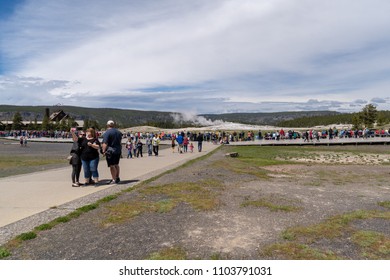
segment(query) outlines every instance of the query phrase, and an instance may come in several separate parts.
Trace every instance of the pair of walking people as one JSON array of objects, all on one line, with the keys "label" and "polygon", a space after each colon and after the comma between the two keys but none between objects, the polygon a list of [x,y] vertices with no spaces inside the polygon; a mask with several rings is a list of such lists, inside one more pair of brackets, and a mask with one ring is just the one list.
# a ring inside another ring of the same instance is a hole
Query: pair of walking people
[{"label": "pair of walking people", "polygon": [[120,182],[120,171],[119,164],[122,148],[121,142],[122,138],[122,134],[119,130],[115,128],[115,123],[111,120],[107,122],[107,130],[103,135],[103,141],[101,144],[97,137],[96,132],[92,127],[88,129],[85,134],[81,133],[79,138],[74,132],[72,133],[73,139],[73,143],[71,151],[71,157],[70,162],[72,165],[72,187],[79,187],[80,185],[79,178],[80,180],[81,167],[83,167],[84,173],[85,184],[97,184],[99,181],[99,175],[98,168],[100,156],[99,157],[99,152],[105,156],[112,178],[108,184],[115,184]]}]

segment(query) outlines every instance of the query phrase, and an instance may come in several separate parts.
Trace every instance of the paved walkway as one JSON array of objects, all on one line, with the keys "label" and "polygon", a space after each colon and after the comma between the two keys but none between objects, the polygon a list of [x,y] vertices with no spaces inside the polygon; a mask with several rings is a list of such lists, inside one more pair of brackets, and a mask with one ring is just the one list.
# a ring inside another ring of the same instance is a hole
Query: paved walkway
[{"label": "paved walkway", "polygon": [[77,188],[71,186],[71,166],[64,168],[35,173],[4,178],[0,180],[0,245],[19,233],[31,230],[36,226],[50,221],[55,218],[66,214],[81,206],[94,202],[99,199],[108,195],[130,187],[140,181],[145,180],[166,171],[181,165],[187,161],[204,155],[218,147],[218,146],[205,142],[201,154],[196,149],[196,145],[193,153],[187,153],[179,154],[176,149],[174,154],[171,149],[161,149],[158,157],[145,155],[141,158],[129,159],[125,158],[121,159],[120,165],[121,169],[121,184],[111,186],[106,184],[111,177],[108,168],[104,159],[100,161],[99,170],[101,183],[97,187],[91,186],[84,186]]}]

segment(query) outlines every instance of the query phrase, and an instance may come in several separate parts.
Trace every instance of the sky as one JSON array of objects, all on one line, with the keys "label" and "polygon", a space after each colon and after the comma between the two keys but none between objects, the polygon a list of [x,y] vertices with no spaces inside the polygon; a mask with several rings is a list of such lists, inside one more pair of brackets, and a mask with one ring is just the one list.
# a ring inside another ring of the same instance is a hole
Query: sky
[{"label": "sky", "polygon": [[380,110],[390,110],[390,0],[192,0],[136,0],[0,0],[0,104],[19,105],[67,105],[100,108],[105,107],[127,109],[196,113],[272,112],[287,111],[327,110],[343,112],[358,112],[367,104],[374,104]]}]

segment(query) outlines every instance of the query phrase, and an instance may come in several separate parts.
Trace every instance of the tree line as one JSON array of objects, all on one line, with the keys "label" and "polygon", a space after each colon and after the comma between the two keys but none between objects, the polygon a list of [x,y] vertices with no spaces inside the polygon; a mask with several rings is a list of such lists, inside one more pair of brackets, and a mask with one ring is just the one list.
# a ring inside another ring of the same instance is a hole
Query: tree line
[{"label": "tree line", "polygon": [[390,111],[378,111],[375,105],[371,104],[367,104],[360,112],[325,116],[320,116],[302,117],[290,120],[282,121],[277,124],[278,126],[283,127],[313,127],[322,125],[327,126],[325,125],[339,124],[352,125],[354,129],[373,128],[375,124],[378,128],[382,127],[390,123]]}]

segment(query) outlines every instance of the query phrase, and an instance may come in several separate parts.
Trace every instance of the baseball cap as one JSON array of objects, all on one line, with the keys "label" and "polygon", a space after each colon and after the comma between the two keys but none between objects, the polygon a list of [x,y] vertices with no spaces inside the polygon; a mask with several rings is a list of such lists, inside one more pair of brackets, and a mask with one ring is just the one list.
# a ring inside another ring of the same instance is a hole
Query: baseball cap
[{"label": "baseball cap", "polygon": [[109,120],[107,123],[108,126],[113,126],[115,124],[113,120]]}]

